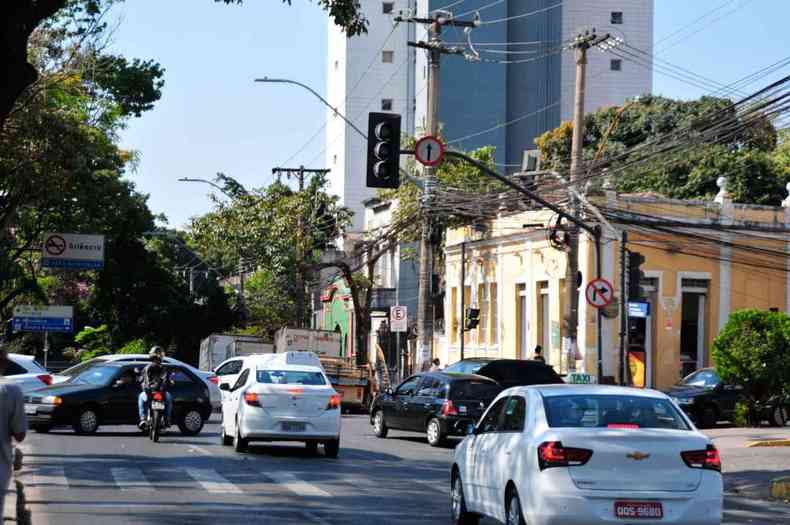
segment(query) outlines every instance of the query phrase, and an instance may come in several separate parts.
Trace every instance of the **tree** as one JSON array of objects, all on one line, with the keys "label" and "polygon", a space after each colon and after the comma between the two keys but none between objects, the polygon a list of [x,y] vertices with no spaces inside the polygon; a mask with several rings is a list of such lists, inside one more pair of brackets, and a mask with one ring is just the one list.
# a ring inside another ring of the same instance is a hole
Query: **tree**
[{"label": "tree", "polygon": [[[50,23],[52,19],[66,14],[77,22],[74,31],[79,35],[83,35],[103,26],[102,15],[106,9],[119,0],[13,0],[0,3],[0,71],[4,80],[0,85],[0,132],[19,97],[39,79],[39,72],[34,63],[28,62],[28,45],[35,30]],[[351,36],[366,32],[367,22],[360,10],[357,0],[318,0],[319,5],[328,12],[330,17]],[[227,4],[241,4],[243,0],[213,0]],[[291,0],[282,0],[290,4]]]},{"label": "tree", "polygon": [[725,383],[743,385],[749,411],[753,421],[758,413],[758,405],[772,396],[786,392],[790,383],[790,317],[781,312],[773,312],[755,309],[735,311],[730,316],[726,324],[714,341],[712,352],[716,370]]}]

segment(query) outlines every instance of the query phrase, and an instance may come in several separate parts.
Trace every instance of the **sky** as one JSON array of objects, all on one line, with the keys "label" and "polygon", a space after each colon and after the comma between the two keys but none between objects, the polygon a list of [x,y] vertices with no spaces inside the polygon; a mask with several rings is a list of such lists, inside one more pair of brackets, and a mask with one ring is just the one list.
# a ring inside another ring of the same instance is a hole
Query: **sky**
[{"label": "sky", "polygon": [[[154,109],[131,121],[121,136],[121,147],[138,151],[140,162],[128,176],[142,193],[148,194],[151,211],[167,215],[169,227],[185,227],[191,217],[211,210],[210,185],[177,181],[182,177],[212,179],[218,171],[230,175],[248,187],[260,187],[272,182],[271,169],[289,159],[323,124],[326,108],[308,92],[286,85],[253,83],[253,79],[264,76],[287,78],[304,82],[323,95],[326,87],[327,14],[312,0],[293,0],[290,6],[277,0],[248,0],[241,6],[229,6],[209,0],[134,0],[119,4],[112,13],[117,21],[112,50],[130,58],[155,59],[166,69],[163,96]],[[679,67],[725,85],[790,55],[790,37],[785,23],[790,19],[790,0],[655,0],[655,52],[661,66]],[[677,98],[696,98],[714,89],[690,85],[661,71],[654,72],[654,93]],[[324,147],[324,136],[320,133],[289,165],[323,168],[323,154],[308,165]],[[746,88],[753,91],[789,72],[787,68]]]}]

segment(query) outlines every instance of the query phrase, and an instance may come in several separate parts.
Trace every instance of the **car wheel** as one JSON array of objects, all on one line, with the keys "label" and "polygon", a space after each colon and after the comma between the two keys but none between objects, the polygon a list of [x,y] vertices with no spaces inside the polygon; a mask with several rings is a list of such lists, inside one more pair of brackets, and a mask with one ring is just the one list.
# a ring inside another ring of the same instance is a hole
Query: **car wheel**
[{"label": "car wheel", "polygon": [[73,424],[74,431],[78,434],[92,434],[96,432],[99,426],[99,420],[98,413],[92,408],[85,408],[80,410]]},{"label": "car wheel", "polygon": [[450,507],[452,519],[452,523],[456,525],[477,525],[479,522],[479,518],[476,514],[470,513],[467,509],[465,501],[462,482],[459,473],[453,472],[452,483],[450,495]]},{"label": "car wheel", "polygon": [[790,419],[790,408],[786,405],[781,404],[774,407],[771,412],[770,423],[774,426],[779,427],[785,427]]},{"label": "car wheel", "polygon": [[193,407],[185,410],[182,416],[178,422],[178,427],[183,435],[191,436],[198,435],[202,429],[205,422],[203,416],[200,411]]},{"label": "car wheel", "polygon": [[52,428],[51,426],[47,425],[35,425],[32,427],[35,432],[40,433],[49,433]]},{"label": "car wheel", "polygon": [[442,432],[441,425],[438,419],[432,418],[428,423],[426,432],[427,436],[428,442],[431,446],[436,447],[443,445],[445,442],[445,436]]},{"label": "car wheel", "polygon": [[221,444],[224,446],[229,446],[233,444],[233,437],[226,434],[224,425],[224,421],[221,421],[220,434],[221,440]]},{"label": "car wheel", "polygon": [[324,453],[326,457],[334,459],[338,457],[340,448],[340,442],[339,438],[334,440],[331,440],[324,443]]},{"label": "car wheel", "polygon": [[241,437],[240,432],[240,426],[237,420],[236,429],[233,441],[234,449],[238,452],[246,452],[248,447],[248,440]]},{"label": "car wheel", "polygon": [[373,427],[374,433],[377,437],[382,438],[386,438],[388,432],[388,428],[385,421],[384,416],[383,410],[380,409],[375,412],[373,419]]},{"label": "car wheel", "polygon": [[506,498],[506,525],[526,525],[520,505],[520,501],[517,490],[513,487],[511,487]]},{"label": "car wheel", "polygon": [[718,420],[718,416],[716,408],[710,405],[707,405],[700,410],[698,418],[700,428],[710,428],[715,427]]}]

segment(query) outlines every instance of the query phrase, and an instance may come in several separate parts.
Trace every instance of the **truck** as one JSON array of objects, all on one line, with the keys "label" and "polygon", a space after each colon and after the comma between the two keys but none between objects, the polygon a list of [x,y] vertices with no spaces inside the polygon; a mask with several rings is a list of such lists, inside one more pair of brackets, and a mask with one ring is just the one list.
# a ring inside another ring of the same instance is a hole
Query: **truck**
[{"label": "truck", "polygon": [[200,346],[199,369],[207,371],[213,370],[224,361],[232,357],[268,353],[274,353],[274,345],[270,343],[266,343],[262,338],[250,336],[242,336],[230,334],[211,334],[202,341]]},{"label": "truck", "polygon": [[275,333],[275,349],[276,353],[291,351],[310,351],[318,355],[322,365],[333,387],[342,397],[341,407],[345,411],[363,409],[368,406],[371,398],[372,370],[368,365],[358,365],[349,357],[341,356],[341,333],[322,330],[284,327]]}]

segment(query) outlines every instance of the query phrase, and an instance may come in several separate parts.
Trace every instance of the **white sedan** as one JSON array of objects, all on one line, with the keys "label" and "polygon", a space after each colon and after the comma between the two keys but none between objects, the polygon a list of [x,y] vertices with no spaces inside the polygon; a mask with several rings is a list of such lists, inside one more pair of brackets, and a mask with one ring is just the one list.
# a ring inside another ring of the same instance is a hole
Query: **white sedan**
[{"label": "white sedan", "polygon": [[667,396],[656,391],[609,386],[553,385],[509,388],[500,394],[470,433],[456,449],[451,474],[451,511],[455,524],[475,524],[479,515],[489,516],[511,525],[569,525],[599,523],[701,525],[720,524],[722,517],[722,479],[719,453],[710,440],[696,429],[691,422]]},{"label": "white sedan", "polygon": [[9,363],[4,374],[5,378],[16,384],[21,388],[23,392],[27,392],[48,386],[52,384],[53,380],[52,376],[40,365],[35,360],[34,356],[13,354],[8,354]]},{"label": "white sedan", "polygon": [[323,445],[326,457],[336,458],[339,452],[341,420],[341,397],[333,388],[316,355],[310,352],[287,352],[280,354],[270,354],[244,358],[244,368],[233,385],[222,383],[221,388],[226,394],[223,398],[222,411],[221,438],[223,445],[233,445],[238,452],[245,452],[250,441],[300,441],[305,443],[309,450],[316,451],[319,443]]}]

